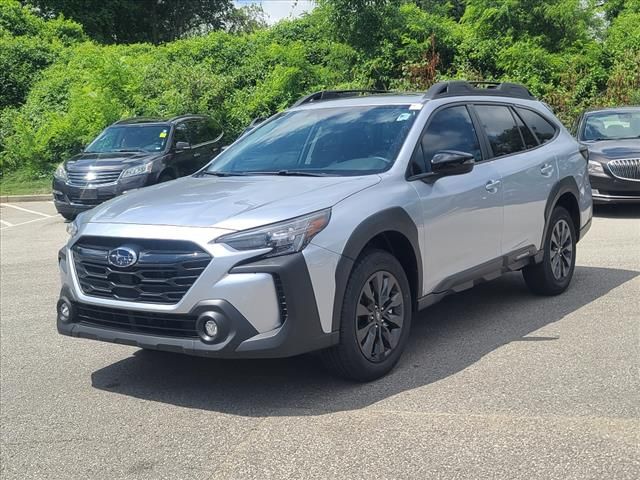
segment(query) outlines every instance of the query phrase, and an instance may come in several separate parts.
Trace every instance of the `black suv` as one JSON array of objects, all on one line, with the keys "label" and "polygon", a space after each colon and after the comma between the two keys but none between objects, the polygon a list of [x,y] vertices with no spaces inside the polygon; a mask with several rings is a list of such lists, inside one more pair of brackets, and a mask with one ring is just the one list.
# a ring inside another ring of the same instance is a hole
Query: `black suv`
[{"label": "black suv", "polygon": [[84,151],[59,165],[54,175],[53,186],[54,202],[57,210],[64,218],[73,219],[79,213],[125,192],[194,173],[219,153],[221,149],[223,133],[219,125],[208,117],[196,115],[184,115],[167,120],[144,118],[136,118],[120,121],[106,128]]},{"label": "black suv", "polygon": [[588,148],[589,154],[589,174],[592,187],[592,195],[594,203],[640,203],[640,107],[620,107],[596,110],[584,112],[575,124],[574,128],[578,141]]}]

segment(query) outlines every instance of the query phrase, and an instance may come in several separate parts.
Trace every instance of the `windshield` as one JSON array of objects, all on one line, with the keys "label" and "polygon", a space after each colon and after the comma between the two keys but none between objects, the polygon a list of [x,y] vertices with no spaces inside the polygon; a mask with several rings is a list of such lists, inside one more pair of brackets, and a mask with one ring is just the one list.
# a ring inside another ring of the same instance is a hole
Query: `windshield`
[{"label": "windshield", "polygon": [[586,141],[633,139],[640,138],[640,109],[636,110],[613,111],[593,113],[586,116],[581,133],[580,139]]},{"label": "windshield", "polygon": [[382,172],[388,169],[393,163],[414,121],[418,111],[406,106],[368,106],[362,107],[324,108],[286,112],[249,133],[237,143],[220,155],[206,170],[204,174],[235,175],[277,174],[284,175],[362,175]]},{"label": "windshield", "polygon": [[124,152],[156,152],[164,150],[167,141],[169,130],[169,126],[165,124],[161,125],[121,125],[109,127],[102,132],[87,148],[85,151],[89,153]]}]

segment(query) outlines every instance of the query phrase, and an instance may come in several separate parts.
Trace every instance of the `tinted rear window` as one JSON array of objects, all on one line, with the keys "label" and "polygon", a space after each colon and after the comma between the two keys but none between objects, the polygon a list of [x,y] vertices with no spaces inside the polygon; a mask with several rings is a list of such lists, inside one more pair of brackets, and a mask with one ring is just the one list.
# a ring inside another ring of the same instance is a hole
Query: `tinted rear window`
[{"label": "tinted rear window", "polygon": [[545,143],[553,138],[556,132],[556,127],[540,115],[530,110],[521,108],[517,108],[517,112],[537,137],[540,143]]},{"label": "tinted rear window", "polygon": [[495,157],[516,153],[525,150],[520,131],[509,108],[505,106],[493,105],[477,105],[475,108],[489,140],[493,153]]}]

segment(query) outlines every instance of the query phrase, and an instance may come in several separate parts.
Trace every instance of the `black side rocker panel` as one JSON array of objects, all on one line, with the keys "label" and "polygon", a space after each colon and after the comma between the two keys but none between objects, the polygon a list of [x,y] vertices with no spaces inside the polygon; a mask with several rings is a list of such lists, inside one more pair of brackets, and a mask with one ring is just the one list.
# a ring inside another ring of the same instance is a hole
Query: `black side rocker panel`
[{"label": "black side rocker panel", "polygon": [[422,290],[422,282],[423,276],[418,229],[413,221],[406,211],[399,207],[393,207],[379,212],[363,220],[352,233],[347,242],[343,251],[342,256],[338,263],[335,275],[336,281],[333,310],[332,325],[332,331],[338,331],[340,323],[340,316],[346,287],[353,265],[367,243],[377,235],[384,232],[396,232],[405,236],[412,245],[414,255],[416,259],[418,284],[416,289],[419,294]]},{"label": "black side rocker panel", "polygon": [[471,288],[480,283],[493,280],[508,272],[519,270],[533,262],[538,250],[532,245],[517,250],[509,254],[484,263],[478,266],[454,275],[445,279],[434,288],[434,292],[424,296],[418,300],[418,309],[423,309],[439,301],[446,296],[455,293]]}]

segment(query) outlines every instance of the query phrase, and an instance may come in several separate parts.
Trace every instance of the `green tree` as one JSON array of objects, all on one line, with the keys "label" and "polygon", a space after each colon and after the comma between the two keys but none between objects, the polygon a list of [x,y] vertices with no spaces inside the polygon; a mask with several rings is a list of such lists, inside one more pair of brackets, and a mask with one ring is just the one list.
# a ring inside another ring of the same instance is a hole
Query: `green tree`
[{"label": "green tree", "polygon": [[82,24],[88,35],[101,43],[127,43],[148,42],[156,44],[168,42],[192,33],[221,29],[233,9],[231,0],[60,0],[21,0],[26,4],[33,5],[45,16],[56,16],[61,14]]}]

